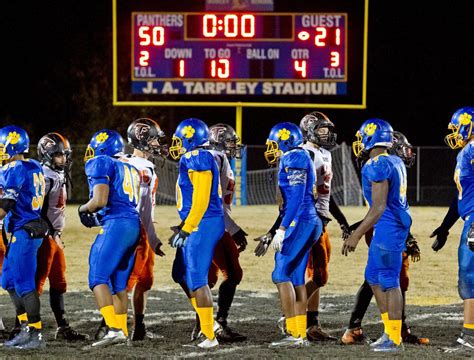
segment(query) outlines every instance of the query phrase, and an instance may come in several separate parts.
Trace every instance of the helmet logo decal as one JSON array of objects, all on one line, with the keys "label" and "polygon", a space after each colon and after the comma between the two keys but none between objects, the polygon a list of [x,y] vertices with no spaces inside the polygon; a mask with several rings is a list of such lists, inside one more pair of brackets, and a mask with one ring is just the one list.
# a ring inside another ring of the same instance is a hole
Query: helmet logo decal
[{"label": "helmet logo decal", "polygon": [[134,130],[135,132],[135,136],[139,141],[143,139],[145,134],[149,133],[150,127],[149,125],[145,124],[137,123]]},{"label": "helmet logo decal", "polygon": [[472,115],[471,115],[466,112],[459,116],[459,121],[461,125],[468,125],[472,120]]},{"label": "helmet logo decal", "polygon": [[20,136],[17,132],[13,131],[14,132],[10,132],[7,137],[7,143],[11,144],[13,145],[18,143],[20,139]]},{"label": "helmet logo decal", "polygon": [[56,145],[56,142],[52,139],[48,137],[44,136],[42,140],[40,146],[46,151],[47,151],[52,148]]},{"label": "helmet logo decal", "polygon": [[372,136],[375,132],[377,128],[377,125],[373,123],[368,123],[364,129],[364,133],[369,136]]},{"label": "helmet logo decal", "polygon": [[188,125],[190,126],[185,126],[182,131],[183,136],[186,138],[192,138],[195,132],[195,130],[192,126]]},{"label": "helmet logo decal", "polygon": [[106,141],[109,137],[109,136],[106,132],[102,132],[96,136],[96,140],[98,143],[102,143]]},{"label": "helmet logo decal", "polygon": [[291,134],[291,132],[285,128],[279,130],[277,135],[280,140],[285,141],[289,139]]},{"label": "helmet logo decal", "polygon": [[226,128],[221,126],[215,126],[210,129],[210,136],[212,140],[218,143],[224,140],[223,137],[226,131]]}]

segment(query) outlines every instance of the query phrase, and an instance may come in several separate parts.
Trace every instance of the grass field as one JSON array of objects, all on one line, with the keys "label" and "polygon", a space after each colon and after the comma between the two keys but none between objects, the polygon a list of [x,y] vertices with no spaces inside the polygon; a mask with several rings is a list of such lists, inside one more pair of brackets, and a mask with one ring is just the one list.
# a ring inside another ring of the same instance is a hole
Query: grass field
[{"label": "grass field", "polygon": [[[280,313],[274,284],[270,281],[273,267],[273,255],[271,249],[264,258],[257,258],[252,254],[256,244],[252,239],[264,233],[273,223],[277,208],[269,205],[234,208],[234,218],[249,234],[249,245],[247,250],[241,254],[241,263],[244,270],[244,278],[238,290],[230,321],[240,331],[249,336],[249,341],[236,345],[224,345],[212,353],[212,357],[229,356],[242,358],[303,356],[346,357],[371,357],[367,347],[362,346],[346,348],[337,344],[316,345],[306,349],[273,352],[267,349],[268,343],[278,337],[276,322]],[[413,225],[412,232],[419,241],[422,257],[421,262],[412,265],[410,269],[410,286],[407,296],[409,322],[417,333],[431,338],[431,347],[408,346],[405,356],[430,357],[441,357],[437,347],[450,344],[455,338],[462,323],[462,309],[457,292],[457,248],[462,223],[458,222],[452,230],[447,245],[438,254],[432,251],[429,235],[439,224],[446,210],[442,208],[412,207]],[[164,335],[163,341],[149,340],[133,346],[114,347],[113,352],[115,356],[148,358],[153,356],[180,357],[206,356],[206,353],[181,347],[188,341],[194,317],[189,305],[171,278],[171,267],[175,252],[166,244],[171,232],[168,227],[179,223],[175,207],[156,207],[157,232],[164,243],[165,257],[156,259],[154,290],[151,294],[148,311],[147,322],[151,329]],[[346,258],[340,254],[341,247],[340,230],[334,221],[329,226],[333,248],[330,266],[329,284],[322,290],[321,317],[324,327],[336,336],[341,335],[348,320],[355,292],[363,280],[363,274],[367,253],[365,242],[361,241],[355,253]],[[88,252],[98,230],[83,228],[77,218],[77,206],[71,206],[67,208],[68,222],[64,237],[66,246],[68,286],[70,293],[66,297],[66,308],[73,325],[92,335],[99,317],[92,295],[87,286]],[[54,324],[46,293],[42,301],[46,327],[45,334],[49,347],[40,354],[44,356],[79,357],[113,356],[108,350],[81,351],[85,344],[70,346],[52,340]],[[372,337],[378,337],[382,328],[374,305],[366,316],[366,331]],[[13,313],[8,296],[0,296],[0,309],[7,327],[13,324]],[[366,212],[364,208],[348,207],[343,210],[350,223],[360,220]]]}]

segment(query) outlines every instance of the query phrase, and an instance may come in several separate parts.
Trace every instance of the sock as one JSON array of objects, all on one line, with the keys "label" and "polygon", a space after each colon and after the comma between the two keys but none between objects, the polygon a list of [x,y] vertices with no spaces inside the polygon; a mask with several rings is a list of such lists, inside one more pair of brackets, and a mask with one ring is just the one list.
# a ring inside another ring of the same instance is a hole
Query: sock
[{"label": "sock", "polygon": [[294,318],[296,318],[296,325],[299,338],[300,336],[303,340],[304,339],[306,338],[307,320],[307,316],[305,315],[298,315]]},{"label": "sock", "polygon": [[99,326],[103,327],[106,326],[106,322],[104,318],[102,318],[101,325]]},{"label": "sock", "polygon": [[22,300],[27,314],[29,325],[35,327],[39,329],[41,328],[40,301],[39,296],[36,290],[34,290],[22,296]]},{"label": "sock", "polygon": [[[23,301],[21,297],[17,295],[16,291],[13,289],[9,289],[8,292],[12,302],[14,305],[16,312],[17,316],[21,315],[22,314],[26,314],[26,311],[24,306]],[[27,321],[27,320],[28,319],[24,320]],[[19,323],[18,326],[20,325]]]},{"label": "sock", "polygon": [[193,297],[189,299],[195,311],[197,312],[197,303],[196,298]]},{"label": "sock", "polygon": [[210,307],[197,307],[196,309],[199,316],[201,328],[201,331],[208,339],[213,340],[215,337],[213,325],[214,325],[213,311],[213,307],[212,306]]},{"label": "sock", "polygon": [[100,312],[102,315],[104,319],[106,324],[109,328],[113,328],[117,329],[121,327],[119,325],[118,323],[113,305],[109,305],[101,308],[100,307]]},{"label": "sock", "polygon": [[388,325],[389,323],[388,329],[388,333],[389,337],[396,345],[400,345],[401,343],[401,328],[402,320],[388,320]]},{"label": "sock", "polygon": [[228,279],[223,281],[219,288],[218,305],[218,311],[216,317],[217,321],[222,324],[220,325],[227,326],[227,319],[230,308],[233,301],[236,290],[237,284],[234,280]]},{"label": "sock", "polygon": [[56,320],[58,328],[59,327],[63,327],[68,326],[68,323],[64,316],[65,312],[64,308],[64,304],[63,293],[60,291],[54,289],[50,289],[50,305]]},{"label": "sock", "polygon": [[318,317],[319,315],[319,311],[307,311],[307,326],[309,327],[315,325],[317,326],[319,323]]},{"label": "sock", "polygon": [[389,318],[388,317],[388,312],[384,312],[386,313],[382,313],[381,316],[384,326],[384,333],[388,335],[389,334],[388,325]]},{"label": "sock", "polygon": [[124,332],[125,336],[128,336],[127,316],[127,313],[123,314],[117,314],[115,315],[118,327],[120,329]]},{"label": "sock", "polygon": [[28,322],[28,318],[26,312],[25,313],[18,315],[17,318],[20,324],[26,322]]},{"label": "sock", "polygon": [[361,286],[358,291],[356,295],[356,300],[351,316],[349,323],[349,329],[352,329],[360,327],[365,314],[373,296],[372,290],[369,284],[365,281]]},{"label": "sock", "polygon": [[28,326],[31,327],[32,327],[39,330],[42,328],[42,324],[41,321],[40,321],[33,323],[29,323]]},{"label": "sock", "polygon": [[298,332],[296,316],[295,317],[287,318],[286,319],[286,328],[288,333],[292,336],[296,338],[298,337]]},{"label": "sock", "polygon": [[464,323],[462,332],[467,335],[472,336],[474,336],[474,324],[468,324]]},{"label": "sock", "polygon": [[144,314],[135,314],[135,328],[139,327],[144,325]]}]

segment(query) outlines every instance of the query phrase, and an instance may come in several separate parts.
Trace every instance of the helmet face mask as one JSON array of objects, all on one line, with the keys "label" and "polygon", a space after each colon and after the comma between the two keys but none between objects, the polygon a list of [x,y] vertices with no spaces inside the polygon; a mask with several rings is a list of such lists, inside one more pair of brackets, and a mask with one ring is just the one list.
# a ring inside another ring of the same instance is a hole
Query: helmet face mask
[{"label": "helmet face mask", "polygon": [[167,157],[169,153],[167,136],[165,134],[154,120],[146,118],[141,118],[133,121],[129,126],[127,130],[127,139],[129,145],[138,150],[149,153],[153,156],[158,156]]},{"label": "helmet face mask", "polygon": [[223,153],[230,159],[236,158],[239,159],[241,158],[241,154],[242,146],[240,143],[240,139],[235,132],[235,130],[229,125],[220,123],[212,126],[209,129],[209,148],[219,151]]}]

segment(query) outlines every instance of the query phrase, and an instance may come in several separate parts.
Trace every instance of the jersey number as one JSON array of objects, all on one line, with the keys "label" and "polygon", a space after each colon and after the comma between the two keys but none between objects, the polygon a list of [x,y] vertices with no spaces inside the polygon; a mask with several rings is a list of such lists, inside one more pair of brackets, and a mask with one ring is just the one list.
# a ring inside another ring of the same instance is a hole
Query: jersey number
[{"label": "jersey number", "polygon": [[46,186],[44,176],[42,173],[33,173],[33,182],[35,189],[35,195],[37,195],[33,197],[31,205],[33,210],[39,210],[42,208],[44,200]]},{"label": "jersey number", "polygon": [[124,164],[124,172],[123,189],[124,193],[129,196],[129,201],[137,203],[138,202],[139,192],[140,177],[138,171],[134,168],[130,168]]}]

